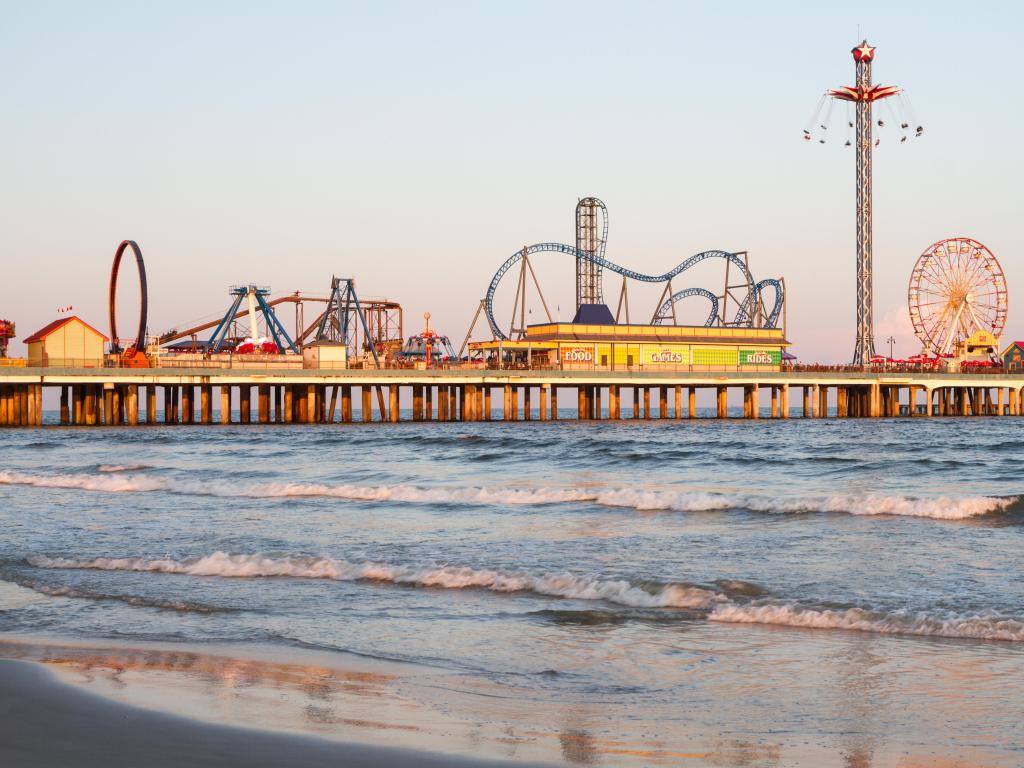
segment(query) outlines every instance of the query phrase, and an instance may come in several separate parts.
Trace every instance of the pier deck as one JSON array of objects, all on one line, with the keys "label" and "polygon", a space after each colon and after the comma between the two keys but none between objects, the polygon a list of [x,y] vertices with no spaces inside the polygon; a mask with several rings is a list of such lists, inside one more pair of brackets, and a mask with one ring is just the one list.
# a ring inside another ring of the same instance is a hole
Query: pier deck
[{"label": "pier deck", "polygon": [[[578,407],[572,418],[587,419],[653,418],[696,419],[696,395],[699,390],[714,390],[716,418],[729,417],[729,392],[742,392],[743,418],[790,418],[792,389],[798,389],[797,411],[805,418],[822,418],[830,414],[839,417],[1022,415],[1023,373],[911,373],[896,371],[667,372],[653,373],[596,370],[386,369],[283,369],[151,368],[145,369],[81,368],[0,368],[0,426],[42,426],[44,388],[59,392],[61,425],[207,424],[236,422],[245,423],[321,423],[400,420],[402,395],[411,396],[413,421],[558,420],[558,394],[571,389]],[[770,391],[770,411],[763,415],[760,390]],[[630,413],[623,410],[624,395],[629,395]],[[352,401],[360,405],[356,417]]]}]

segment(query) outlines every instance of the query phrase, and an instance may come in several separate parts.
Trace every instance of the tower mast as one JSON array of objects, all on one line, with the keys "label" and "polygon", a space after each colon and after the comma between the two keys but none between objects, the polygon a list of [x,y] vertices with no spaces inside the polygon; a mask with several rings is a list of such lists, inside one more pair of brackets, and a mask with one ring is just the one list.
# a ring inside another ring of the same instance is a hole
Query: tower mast
[{"label": "tower mast", "polygon": [[856,155],[856,306],[857,317],[856,340],[853,361],[853,365],[866,365],[874,354],[873,321],[873,267],[872,238],[873,228],[872,205],[872,103],[900,92],[897,86],[873,86],[871,68],[875,50],[864,39],[860,45],[852,49],[856,73],[855,87],[844,86],[829,91],[829,96],[856,103],[855,143]]}]

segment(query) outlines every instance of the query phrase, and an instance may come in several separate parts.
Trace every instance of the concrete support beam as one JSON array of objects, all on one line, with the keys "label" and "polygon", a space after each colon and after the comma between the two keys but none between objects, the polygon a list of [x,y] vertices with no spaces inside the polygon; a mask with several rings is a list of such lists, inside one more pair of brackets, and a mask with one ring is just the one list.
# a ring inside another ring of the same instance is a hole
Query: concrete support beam
[{"label": "concrete support beam", "polygon": [[[247,424],[251,422],[251,386],[247,385],[239,386],[239,422],[243,424]],[[304,422],[305,418],[300,418],[300,422]],[[302,402],[305,402],[304,397]]]},{"label": "concrete support beam", "polygon": [[[539,398],[539,419],[545,422],[548,418],[548,402],[550,398],[550,384],[545,384],[540,387]],[[488,400],[487,406],[489,409],[489,398]],[[488,389],[488,399],[489,397],[489,387]]]},{"label": "concrete support beam", "polygon": [[727,387],[719,385],[717,388],[717,400],[716,404],[717,408],[717,418],[724,419],[728,417],[727,398]]},{"label": "concrete support beam", "polygon": [[413,400],[412,419],[415,423],[423,420],[423,385],[413,385]]},{"label": "concrete support beam", "polygon": [[692,419],[696,418],[696,387],[688,387],[688,418]]}]

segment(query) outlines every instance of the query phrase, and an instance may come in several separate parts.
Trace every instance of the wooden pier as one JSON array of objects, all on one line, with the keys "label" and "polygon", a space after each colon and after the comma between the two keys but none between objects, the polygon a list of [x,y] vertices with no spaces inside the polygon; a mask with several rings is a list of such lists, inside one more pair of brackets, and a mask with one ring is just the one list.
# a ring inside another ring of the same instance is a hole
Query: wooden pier
[{"label": "wooden pier", "polygon": [[[730,418],[729,403],[742,396],[742,418],[868,418],[910,416],[1020,416],[1024,391],[1024,375],[1000,373],[971,374],[856,372],[661,373],[655,374],[616,371],[489,370],[473,369],[431,370],[381,369],[343,370],[104,369],[0,368],[0,427],[42,426],[44,389],[59,393],[60,425],[229,424],[398,422],[402,415],[400,403],[410,403],[412,421],[558,420],[558,398],[571,397],[578,407],[573,417],[583,420],[656,419],[696,419],[698,390],[714,392],[715,418]],[[624,412],[623,401],[633,404]]]}]

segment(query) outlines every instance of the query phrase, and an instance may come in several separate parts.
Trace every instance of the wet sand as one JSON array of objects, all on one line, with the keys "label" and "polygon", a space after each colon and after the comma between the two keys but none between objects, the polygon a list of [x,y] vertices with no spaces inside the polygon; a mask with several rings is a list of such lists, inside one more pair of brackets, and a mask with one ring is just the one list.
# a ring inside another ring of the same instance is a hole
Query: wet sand
[{"label": "wet sand", "polygon": [[308,737],[222,725],[215,725],[116,703],[64,683],[42,665],[31,662],[0,660],[0,765],[39,768],[146,766],[156,768],[188,765],[195,768],[244,766],[250,768],[281,766],[368,768],[386,768],[416,764],[424,768],[451,766],[469,768],[498,768],[511,764],[401,749],[348,744]]}]

